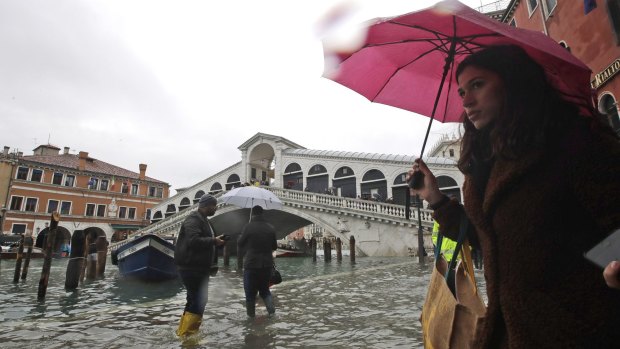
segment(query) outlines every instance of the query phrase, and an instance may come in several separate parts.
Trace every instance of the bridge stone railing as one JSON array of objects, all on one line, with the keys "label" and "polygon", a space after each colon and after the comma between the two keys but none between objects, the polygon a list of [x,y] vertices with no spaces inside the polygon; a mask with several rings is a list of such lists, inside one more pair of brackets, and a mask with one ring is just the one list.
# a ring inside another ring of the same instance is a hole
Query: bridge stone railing
[{"label": "bridge stone railing", "polygon": [[[286,189],[265,186],[263,188],[271,191],[282,200],[285,205],[297,204],[301,203],[310,206],[326,208],[331,208],[335,210],[342,210],[372,217],[380,218],[386,221],[391,221],[403,224],[410,224],[414,226],[418,225],[417,207],[411,207],[409,208],[410,219],[406,220],[406,210],[405,206],[372,201],[350,198]],[[178,229],[187,215],[199,208],[197,203],[177,213],[136,231],[128,236],[128,239],[118,242],[110,244],[109,251],[119,248],[128,242],[131,237],[138,236],[149,233],[163,234],[174,229]],[[432,224],[432,211],[427,209],[421,209],[420,211],[423,224]]]}]

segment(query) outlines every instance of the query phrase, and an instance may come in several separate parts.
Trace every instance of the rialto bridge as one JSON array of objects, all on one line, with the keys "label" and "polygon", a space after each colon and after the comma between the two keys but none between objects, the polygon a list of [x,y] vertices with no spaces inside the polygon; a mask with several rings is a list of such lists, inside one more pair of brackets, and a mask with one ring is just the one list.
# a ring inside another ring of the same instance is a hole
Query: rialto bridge
[{"label": "rialto bridge", "polygon": [[[185,216],[196,208],[198,199],[205,193],[219,194],[240,185],[259,185],[275,193],[284,203],[282,210],[267,210],[264,215],[278,229],[278,238],[282,238],[296,230],[308,226],[319,227],[326,236],[338,237],[347,242],[352,234],[356,238],[357,254],[373,256],[405,256],[417,250],[417,207],[410,208],[410,220],[405,219],[405,199],[408,192],[404,177],[416,157],[412,156],[338,151],[310,150],[282,137],[262,133],[258,133],[238,147],[241,152],[241,160],[192,186],[181,190],[175,195],[162,202],[152,210],[152,224],[136,233],[149,232],[172,234],[177,232]],[[463,177],[456,167],[455,145],[457,140],[444,137],[432,149],[425,161],[437,177],[441,190],[445,193],[460,199]],[[224,206],[219,208],[212,221],[217,231],[233,235],[238,234],[248,219],[249,211],[230,206]],[[429,210],[421,209],[422,224],[425,232],[425,245],[430,246],[430,230],[433,222]]]}]

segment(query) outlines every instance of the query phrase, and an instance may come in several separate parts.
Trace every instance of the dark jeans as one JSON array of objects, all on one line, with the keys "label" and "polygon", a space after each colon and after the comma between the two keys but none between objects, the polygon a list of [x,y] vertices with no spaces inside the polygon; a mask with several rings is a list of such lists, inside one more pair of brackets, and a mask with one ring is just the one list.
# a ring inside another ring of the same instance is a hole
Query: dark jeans
[{"label": "dark jeans", "polygon": [[269,281],[271,273],[271,266],[266,268],[250,269],[244,269],[244,287],[246,302],[255,302],[257,293],[259,293],[262,299],[271,295],[269,288]]},{"label": "dark jeans", "polygon": [[209,276],[208,272],[203,272],[183,270],[179,270],[179,274],[186,289],[187,293],[186,300],[185,311],[195,314],[202,315],[206,306],[208,299],[208,290]]}]

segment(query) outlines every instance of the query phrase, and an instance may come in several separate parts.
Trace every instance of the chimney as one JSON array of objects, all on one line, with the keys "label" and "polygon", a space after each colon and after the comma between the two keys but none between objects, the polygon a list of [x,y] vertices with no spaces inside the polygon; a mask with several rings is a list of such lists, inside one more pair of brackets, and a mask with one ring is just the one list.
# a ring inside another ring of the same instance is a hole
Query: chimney
[{"label": "chimney", "polygon": [[145,178],[145,174],[147,167],[147,165],[145,164],[139,164],[139,168],[140,172],[139,178],[140,180],[144,180]]},{"label": "chimney", "polygon": [[79,157],[79,161],[78,168],[80,171],[84,171],[86,166],[86,160],[88,157],[88,152],[80,151],[78,157]]},{"label": "chimney", "polygon": [[4,146],[3,153],[4,156],[8,156],[10,148],[9,146]]},{"label": "chimney", "polygon": [[64,147],[64,149],[63,154],[65,155],[69,154],[69,147]]}]

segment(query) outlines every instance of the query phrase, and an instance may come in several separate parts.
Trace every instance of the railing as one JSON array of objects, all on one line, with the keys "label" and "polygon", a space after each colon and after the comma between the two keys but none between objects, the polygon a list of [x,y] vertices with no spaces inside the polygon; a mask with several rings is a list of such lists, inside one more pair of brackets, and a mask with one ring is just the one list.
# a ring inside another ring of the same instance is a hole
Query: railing
[{"label": "railing", "polygon": [[[279,188],[264,186],[263,188],[272,192],[282,200],[284,205],[305,204],[310,206],[328,208],[345,211],[361,215],[365,215],[399,223],[408,223],[418,225],[417,208],[412,206],[409,210],[410,221],[406,220],[406,210],[405,206],[366,200],[350,198]],[[137,231],[129,235],[127,239],[110,245],[109,250],[117,249],[125,244],[135,237],[150,233],[162,233],[167,232],[181,225],[186,216],[198,208],[197,203],[182,211],[159,221]],[[433,221],[432,216],[432,211],[427,209],[420,209],[422,222],[431,225]]]},{"label": "railing", "polygon": [[497,11],[504,10],[506,9],[511,1],[512,0],[500,0],[487,4],[483,5],[475,9],[479,12],[484,14]]}]

